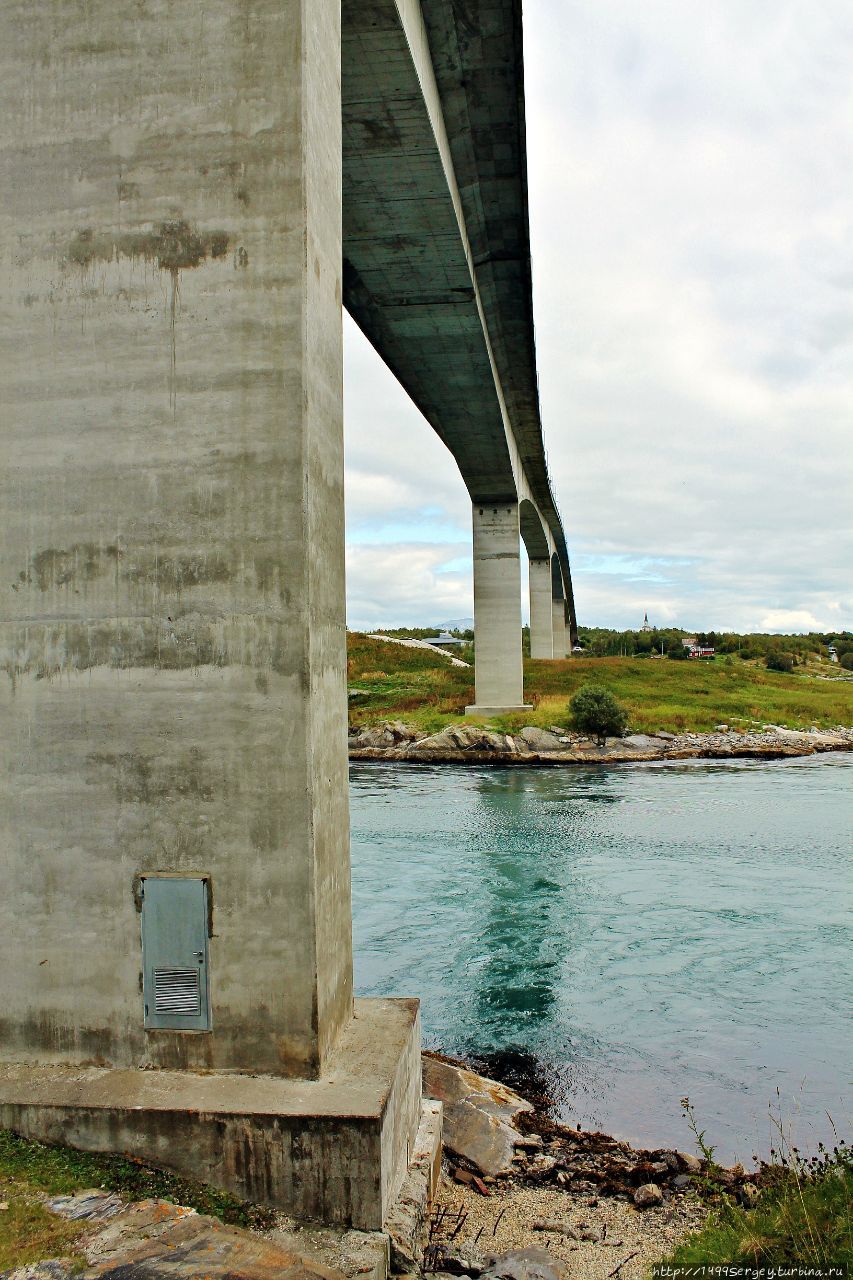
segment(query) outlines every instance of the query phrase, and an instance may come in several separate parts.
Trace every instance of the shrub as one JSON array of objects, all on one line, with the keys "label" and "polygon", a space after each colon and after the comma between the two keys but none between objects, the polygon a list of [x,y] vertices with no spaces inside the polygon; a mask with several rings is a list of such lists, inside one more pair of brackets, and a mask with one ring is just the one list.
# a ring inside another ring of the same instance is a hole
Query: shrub
[{"label": "shrub", "polygon": [[787,652],[781,651],[770,651],[765,658],[765,665],[768,670],[783,672],[788,672],[792,671],[794,663],[793,655]]},{"label": "shrub", "polygon": [[592,684],[586,684],[572,697],[569,707],[570,716],[574,726],[578,731],[595,737],[598,745],[603,746],[608,736],[622,736],[627,726],[628,718],[626,712],[606,688]]},{"label": "shrub", "polygon": [[847,670],[853,670],[853,651],[849,651],[842,654],[839,661],[842,667]]}]

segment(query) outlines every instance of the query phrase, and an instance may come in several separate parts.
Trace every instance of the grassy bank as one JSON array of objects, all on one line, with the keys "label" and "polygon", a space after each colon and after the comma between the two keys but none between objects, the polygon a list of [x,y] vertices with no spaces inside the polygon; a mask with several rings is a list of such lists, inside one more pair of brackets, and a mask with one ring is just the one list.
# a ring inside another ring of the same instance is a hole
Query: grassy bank
[{"label": "grassy bank", "polygon": [[75,1255],[74,1242],[85,1227],[51,1215],[40,1202],[42,1194],[61,1195],[95,1187],[117,1192],[129,1201],[155,1197],[187,1206],[231,1224],[247,1227],[271,1225],[274,1216],[269,1209],[245,1203],[217,1188],[166,1172],[125,1156],[82,1152],[28,1140],[7,1130],[0,1130],[0,1205],[9,1206],[0,1210],[0,1270],[50,1257]]},{"label": "grassy bank", "polygon": [[215,1187],[176,1175],[122,1155],[88,1153],[28,1140],[12,1132],[0,1129],[0,1272],[48,1258],[63,1257],[77,1259],[76,1242],[89,1224],[69,1222],[50,1213],[42,1203],[44,1195],[66,1195],[92,1187],[116,1192],[129,1201],[159,1198],[189,1207],[227,1223],[243,1227],[269,1227],[274,1221],[274,1213],[265,1207],[249,1204]]},{"label": "grassy bank", "polygon": [[[525,693],[535,710],[500,722],[509,730],[525,725],[567,725],[567,703],[579,686],[592,680],[607,687],[628,710],[632,732],[710,731],[721,721],[733,728],[753,729],[766,722],[797,728],[853,725],[853,680],[823,678],[811,672],[772,673],[756,662],[731,656],[706,662],[607,657],[525,662]],[[348,676],[350,689],[360,691],[350,702],[350,723],[359,727],[385,719],[400,719],[429,732],[464,717],[464,707],[473,701],[474,668],[454,667],[440,655],[392,644],[354,633],[348,636]]]},{"label": "grassy bank", "polygon": [[77,1253],[77,1240],[84,1233],[86,1224],[68,1222],[52,1214],[39,1203],[28,1188],[7,1188],[0,1185],[0,1192],[5,1197],[0,1204],[0,1275],[11,1270],[53,1258],[66,1258],[82,1270],[86,1260]]},{"label": "grassy bank", "polygon": [[757,1267],[769,1265],[824,1269],[835,1266],[849,1271],[853,1265],[853,1166],[846,1148],[810,1168],[805,1162],[769,1169],[767,1182],[754,1207],[745,1210],[730,1198],[717,1208],[701,1230],[685,1239],[666,1261],[672,1265],[740,1264]]}]

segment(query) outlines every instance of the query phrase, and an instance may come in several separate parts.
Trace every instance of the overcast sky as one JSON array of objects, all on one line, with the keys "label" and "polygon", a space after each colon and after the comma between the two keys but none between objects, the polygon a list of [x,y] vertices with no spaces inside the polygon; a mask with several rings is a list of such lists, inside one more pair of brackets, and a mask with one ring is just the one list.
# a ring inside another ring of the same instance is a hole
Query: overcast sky
[{"label": "overcast sky", "polygon": [[[525,0],[525,27],[530,209],[538,357],[545,440],[569,544],[579,622],[592,625],[639,626],[646,608],[653,623],[708,629],[796,631],[853,627],[853,0]],[[352,323],[346,320],[348,622],[351,627],[428,624],[472,615],[470,506],[452,458]]]}]

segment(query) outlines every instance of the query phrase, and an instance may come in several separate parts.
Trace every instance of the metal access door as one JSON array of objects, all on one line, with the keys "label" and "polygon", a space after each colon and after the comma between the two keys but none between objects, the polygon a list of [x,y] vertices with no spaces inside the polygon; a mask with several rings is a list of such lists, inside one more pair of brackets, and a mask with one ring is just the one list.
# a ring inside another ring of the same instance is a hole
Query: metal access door
[{"label": "metal access door", "polygon": [[142,935],[144,1026],[153,1029],[210,1030],[208,967],[208,885],[205,879],[150,876],[142,880]]}]

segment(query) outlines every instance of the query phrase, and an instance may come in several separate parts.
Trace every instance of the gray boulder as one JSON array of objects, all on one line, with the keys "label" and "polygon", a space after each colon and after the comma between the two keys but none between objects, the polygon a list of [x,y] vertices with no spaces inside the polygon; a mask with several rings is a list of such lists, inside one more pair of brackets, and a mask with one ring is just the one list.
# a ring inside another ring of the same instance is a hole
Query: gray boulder
[{"label": "gray boulder", "polygon": [[656,748],[661,749],[665,746],[665,741],[662,737],[654,736],[639,733],[628,735],[622,739],[621,745],[640,750],[652,750]]},{"label": "gray boulder", "polygon": [[378,748],[383,749],[394,745],[394,736],[386,730],[385,726],[370,726],[361,730],[356,739],[356,746],[360,748]]},{"label": "gray boulder", "polygon": [[639,1187],[635,1192],[633,1197],[635,1205],[639,1208],[647,1208],[656,1206],[661,1204],[663,1200],[663,1194],[660,1187],[653,1183],[649,1183]]},{"label": "gray boulder", "polygon": [[562,1280],[567,1273],[563,1262],[545,1251],[537,1248],[526,1248],[487,1258],[486,1270],[482,1274],[483,1280]]},{"label": "gray boulder", "polygon": [[530,726],[522,729],[519,735],[532,751],[559,751],[565,749],[556,733]]},{"label": "gray boulder", "polygon": [[423,1086],[425,1095],[444,1104],[443,1142],[446,1149],[471,1164],[484,1175],[493,1176],[511,1171],[516,1142],[521,1136],[512,1123],[519,1112],[532,1110],[532,1106],[511,1089],[467,1070],[424,1055],[423,1062]]}]

